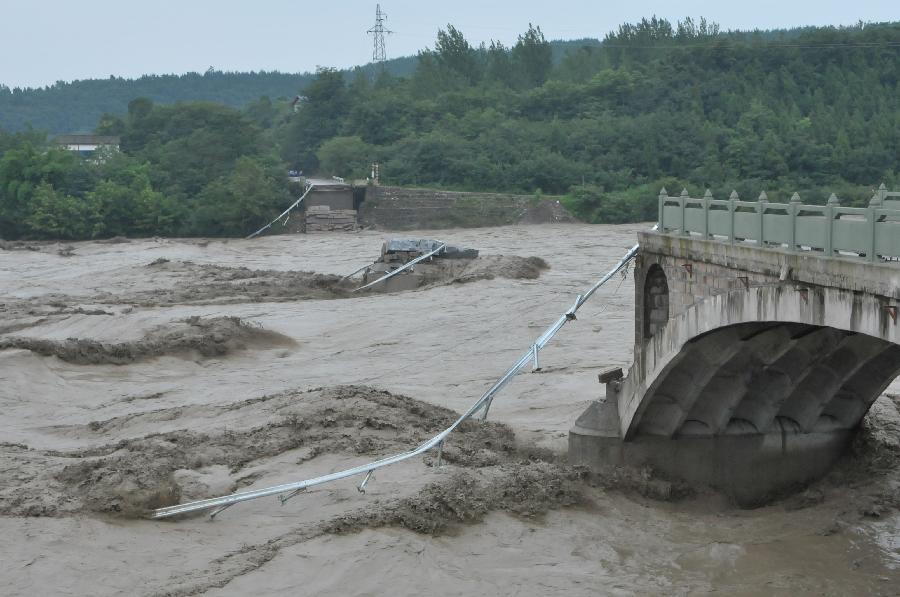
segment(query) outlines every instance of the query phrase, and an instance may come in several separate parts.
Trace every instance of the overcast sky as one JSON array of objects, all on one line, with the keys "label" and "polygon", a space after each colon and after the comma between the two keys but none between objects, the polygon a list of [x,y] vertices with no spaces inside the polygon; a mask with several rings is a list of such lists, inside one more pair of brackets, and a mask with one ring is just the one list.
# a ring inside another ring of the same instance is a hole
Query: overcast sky
[{"label": "overcast sky", "polygon": [[[343,67],[366,63],[372,58],[372,38],[365,32],[374,24],[375,2],[355,0],[327,0],[319,3],[296,0],[159,0],[136,2],[128,0],[0,0],[0,83],[10,87],[41,86],[64,80],[204,71],[211,66],[224,71],[272,70],[298,72],[314,70],[318,66]],[[900,20],[900,3],[895,0],[758,0],[741,2],[690,0],[676,1],[520,0],[513,2],[490,2],[486,0],[457,0],[442,2],[419,0],[387,0],[381,4],[388,17],[386,27],[396,32],[385,40],[388,58],[408,55],[433,44],[437,30],[452,22],[473,44],[498,39],[509,46],[530,22],[540,26],[548,39],[600,37],[620,24],[656,14],[674,21],[685,16],[704,16],[727,29],[750,29]]]}]

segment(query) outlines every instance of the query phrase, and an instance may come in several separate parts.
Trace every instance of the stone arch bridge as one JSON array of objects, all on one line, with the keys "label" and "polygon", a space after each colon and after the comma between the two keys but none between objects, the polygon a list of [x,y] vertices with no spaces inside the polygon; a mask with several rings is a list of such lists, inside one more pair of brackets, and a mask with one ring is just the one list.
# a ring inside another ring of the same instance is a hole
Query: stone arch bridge
[{"label": "stone arch bridge", "polygon": [[803,205],[796,194],[789,204],[769,203],[764,193],[758,201],[714,200],[709,194],[699,199],[660,193],[658,231],[642,233],[635,271],[636,301],[634,363],[624,377],[619,369],[600,377],[606,384],[606,400],[592,403],[570,432],[570,457],[573,462],[592,465],[649,465],[670,475],[718,487],[747,505],[820,477],[844,451],[871,404],[900,372],[900,193],[890,193],[882,186],[866,208],[844,208],[833,195],[825,206]]}]

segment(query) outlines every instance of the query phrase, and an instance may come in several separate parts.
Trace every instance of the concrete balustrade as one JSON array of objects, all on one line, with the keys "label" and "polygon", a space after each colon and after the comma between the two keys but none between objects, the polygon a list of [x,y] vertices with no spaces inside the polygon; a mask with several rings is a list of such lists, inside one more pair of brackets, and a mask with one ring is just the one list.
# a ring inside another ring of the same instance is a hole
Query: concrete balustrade
[{"label": "concrete balustrade", "polygon": [[900,259],[900,192],[889,192],[883,183],[865,208],[842,207],[833,193],[825,205],[804,205],[796,192],[788,203],[770,203],[764,191],[756,201],[742,201],[734,191],[728,200],[716,200],[708,190],[703,198],[690,198],[686,189],[677,197],[670,197],[664,187],[659,194],[659,229],[660,233],[698,237],[702,239],[744,244],[748,243],[767,248],[779,248],[792,252],[806,251],[847,258],[859,257],[872,261]]}]

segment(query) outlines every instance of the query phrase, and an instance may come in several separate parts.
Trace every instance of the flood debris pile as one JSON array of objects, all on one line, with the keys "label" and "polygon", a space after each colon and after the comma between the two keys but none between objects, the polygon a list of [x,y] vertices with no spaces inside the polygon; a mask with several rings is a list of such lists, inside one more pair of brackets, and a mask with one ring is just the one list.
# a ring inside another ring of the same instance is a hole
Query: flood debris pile
[{"label": "flood debris pile", "polygon": [[109,364],[124,365],[161,356],[174,355],[210,357],[221,357],[233,352],[251,347],[264,348],[293,345],[293,341],[288,337],[246,322],[237,317],[223,317],[203,318],[195,316],[157,327],[149,331],[139,340],[118,343],[104,342],[92,339],[70,338],[63,341],[19,336],[0,337],[0,349],[25,349],[44,356],[53,356],[70,363],[85,365]]},{"label": "flood debris pile", "polygon": [[455,246],[429,239],[404,239],[396,238],[383,242],[380,258],[366,269],[362,277],[362,286],[368,284],[392,272],[399,270],[412,261],[435,251],[434,255],[406,269],[376,286],[372,290],[384,292],[394,292],[425,287],[498,278],[517,279],[535,279],[550,266],[542,258],[497,255],[481,256],[477,249]]}]

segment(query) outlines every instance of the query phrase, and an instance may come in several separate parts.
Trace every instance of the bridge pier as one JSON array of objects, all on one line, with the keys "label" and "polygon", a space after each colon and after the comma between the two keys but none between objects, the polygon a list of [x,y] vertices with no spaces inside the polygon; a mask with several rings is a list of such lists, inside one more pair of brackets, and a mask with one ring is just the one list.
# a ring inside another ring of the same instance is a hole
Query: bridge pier
[{"label": "bridge pier", "polygon": [[613,467],[651,468],[666,477],[715,488],[728,495],[743,507],[756,506],[822,477],[844,452],[852,440],[855,430],[837,430],[803,433],[790,429],[764,434],[671,438],[645,435],[624,442],[618,432],[618,415],[614,399],[601,402],[594,402],[577,420],[568,437],[569,463],[586,466],[598,472]]}]

